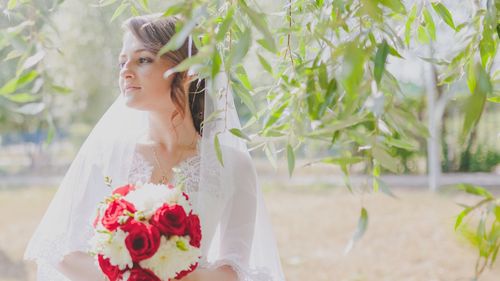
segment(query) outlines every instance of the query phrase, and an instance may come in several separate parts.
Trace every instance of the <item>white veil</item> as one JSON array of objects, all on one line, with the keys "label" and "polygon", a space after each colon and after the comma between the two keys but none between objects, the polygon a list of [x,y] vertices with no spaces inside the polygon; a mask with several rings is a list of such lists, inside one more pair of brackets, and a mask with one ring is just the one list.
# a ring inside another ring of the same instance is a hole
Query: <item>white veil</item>
[{"label": "white veil", "polygon": [[[221,73],[215,81],[206,80],[205,104],[203,133],[199,146],[200,164],[198,192],[192,196],[195,210],[200,214],[203,235],[201,268],[215,268],[222,265],[230,265],[238,274],[240,281],[283,281],[285,278],[282,271],[277,247],[254,166],[244,141],[228,131],[233,128],[240,128],[240,123],[225,74]],[[42,281],[67,280],[55,268],[64,256],[74,251],[88,251],[88,242],[92,234],[91,224],[98,202],[111,193],[111,189],[104,184],[104,176],[110,177],[114,187],[127,183],[133,155],[137,141],[146,132],[148,125],[147,113],[127,107],[124,98],[120,95],[99,121],[83,144],[60,185],[42,220],[33,235],[25,252],[24,258],[36,261],[38,265],[37,280]],[[216,153],[214,140],[217,134],[221,154]],[[218,161],[222,154],[223,167]]]}]

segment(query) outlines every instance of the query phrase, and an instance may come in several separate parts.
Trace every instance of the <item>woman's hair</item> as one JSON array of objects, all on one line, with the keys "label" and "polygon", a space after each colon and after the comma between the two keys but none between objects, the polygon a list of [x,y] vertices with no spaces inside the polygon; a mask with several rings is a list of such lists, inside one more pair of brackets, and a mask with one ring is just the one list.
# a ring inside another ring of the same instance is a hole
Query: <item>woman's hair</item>
[{"label": "woman's hair", "polygon": [[[146,16],[138,16],[130,18],[123,23],[123,28],[131,32],[138,40],[142,42],[145,48],[156,55],[160,50],[174,35],[176,31],[176,23],[179,19],[175,17],[161,17],[154,15],[148,15]],[[191,114],[194,126],[199,134],[202,135],[202,124],[204,117],[205,79],[196,79],[189,82],[189,88],[187,86],[189,107]],[[183,118],[185,115],[185,101],[186,89],[185,84],[187,76],[187,71],[173,73],[174,77],[172,83],[171,98],[177,109],[172,118],[179,113]],[[189,56],[189,43],[187,39],[179,49],[165,53],[160,57],[169,59],[176,65],[180,63]],[[194,44],[191,44],[191,55],[195,55],[198,51]]]}]

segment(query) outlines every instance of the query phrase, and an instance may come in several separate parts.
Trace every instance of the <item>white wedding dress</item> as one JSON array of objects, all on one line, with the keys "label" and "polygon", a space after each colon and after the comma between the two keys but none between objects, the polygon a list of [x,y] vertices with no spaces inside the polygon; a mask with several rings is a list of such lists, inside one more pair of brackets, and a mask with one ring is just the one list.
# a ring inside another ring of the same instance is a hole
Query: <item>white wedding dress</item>
[{"label": "white wedding dress", "polygon": [[[200,157],[198,155],[187,158],[178,164],[175,176],[173,182],[175,185],[179,179],[184,179],[184,191],[188,194],[194,209],[198,213],[202,219],[203,231],[203,241],[211,241],[215,234],[216,228],[216,224],[209,228],[205,222],[208,221],[218,222],[214,218],[208,219],[196,206],[200,205],[198,201],[198,189],[200,181]],[[229,265],[235,270],[238,276],[241,281],[257,281],[272,280],[265,269],[258,270],[246,268],[240,265],[239,261],[242,257],[240,253],[234,252],[225,259],[214,261],[209,261],[206,254],[203,256],[199,266],[202,268],[216,268],[223,265]],[[134,183],[143,182],[150,182],[152,173],[154,168],[153,164],[147,161],[141,154],[136,152],[133,157],[132,166],[129,176],[129,182]],[[244,202],[252,199],[251,197],[247,198],[242,197],[243,201],[237,203],[241,205],[250,207],[243,210],[242,216],[240,222],[244,229],[246,229],[246,216],[256,213],[255,204],[252,210],[252,205]],[[221,190],[214,188],[210,192],[215,198],[214,202],[224,202],[220,199],[226,199]],[[211,207],[211,215],[217,214],[222,215],[225,208],[220,208],[226,204],[215,204]],[[241,248],[243,256],[249,252],[248,244],[235,243],[232,250],[238,250],[238,246],[243,247]],[[209,244],[202,243],[203,253],[207,253]],[[239,228],[238,217],[236,216],[233,220],[236,224],[232,227]],[[252,233],[245,234],[241,233],[243,237],[247,236],[251,240]],[[218,205],[219,205],[219,212],[216,211]],[[219,163],[211,163],[214,165],[219,165]],[[244,182],[240,186],[245,187]],[[232,254],[234,258],[230,258]]]},{"label": "white wedding dress", "polygon": [[[231,91],[223,88],[228,85],[225,76],[213,81],[208,80],[204,111],[206,120],[212,120],[204,124],[202,139],[198,146],[198,155],[184,160],[178,166],[178,178],[184,178],[185,189],[190,197],[193,207],[200,217],[202,232],[200,268],[216,268],[223,265],[230,265],[237,273],[240,281],[285,281],[274,235],[253,163],[245,142],[231,133],[229,129],[241,129]],[[120,95],[96,125],[76,156],[26,249],[24,258],[38,262],[37,281],[68,281],[55,268],[65,255],[77,251],[88,252],[90,239],[93,231],[91,225],[98,203],[112,192],[104,183],[104,176],[111,177],[113,187],[136,182],[149,182],[154,165],[146,161],[137,151],[137,145],[149,128],[148,113],[127,107],[124,97]]]},{"label": "white wedding dress", "polygon": [[[198,154],[197,156],[190,157],[180,162],[177,166],[178,173],[174,179],[173,183],[175,184],[180,177],[185,178],[184,184],[185,192],[194,198],[199,182],[199,172],[200,158]],[[132,184],[140,183],[146,183],[150,181],[154,166],[145,159],[142,154],[136,151],[134,154],[128,178],[128,182]],[[53,267],[48,264],[39,263],[37,270],[37,280],[42,281],[70,281],[68,279]],[[92,232],[87,232],[86,236],[89,240],[92,236]],[[52,246],[57,248],[57,243]]]},{"label": "white wedding dress", "polygon": [[[241,265],[241,263],[246,263],[248,251],[250,251],[249,244],[237,242],[233,244],[229,243],[221,243],[221,245],[226,245],[231,246],[227,249],[218,249],[227,254],[224,259],[214,260],[210,260],[209,253],[210,244],[204,241],[211,241],[216,236],[217,228],[217,222],[228,206],[221,205],[220,203],[229,199],[225,192],[213,188],[211,193],[214,198],[213,204],[203,204],[203,206],[211,206],[210,216],[206,216],[206,213],[202,213],[195,206],[200,206],[198,199],[198,189],[200,181],[200,157],[197,155],[181,161],[177,166],[173,182],[174,186],[182,178],[184,190],[189,196],[194,210],[199,213],[202,221],[202,231],[203,235],[202,246],[203,255],[199,265],[200,268],[208,268],[213,269],[223,265],[229,265],[236,271],[241,281],[262,281],[273,280],[265,270],[251,269]],[[151,177],[154,167],[152,163],[148,162],[142,154],[136,151],[133,156],[132,162],[128,176],[128,182],[133,184],[138,183],[146,183],[151,181]],[[70,281],[52,266],[48,264],[38,263],[37,280],[42,281]],[[235,202],[240,206],[244,206],[242,221],[236,215],[232,221],[236,222],[235,229],[235,233],[243,225],[242,229],[246,234],[240,233],[242,238],[246,235],[251,240],[252,234],[247,231],[247,222],[244,220],[247,215],[255,212],[256,210],[245,208],[253,205],[245,199],[252,199],[242,197],[243,202]],[[91,237],[93,232],[88,227],[85,235],[88,242]],[[91,219],[87,224],[91,225]],[[211,163],[217,166],[218,163]],[[244,183],[239,186],[245,186]],[[55,243],[54,247],[58,247]]]}]

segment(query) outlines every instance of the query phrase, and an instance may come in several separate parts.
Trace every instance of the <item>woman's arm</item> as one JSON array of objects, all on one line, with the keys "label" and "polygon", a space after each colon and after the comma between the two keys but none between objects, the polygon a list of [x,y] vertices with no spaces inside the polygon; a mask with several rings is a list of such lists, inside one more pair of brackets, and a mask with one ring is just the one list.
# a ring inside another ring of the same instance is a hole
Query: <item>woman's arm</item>
[{"label": "woman's arm", "polygon": [[93,258],[88,254],[84,252],[76,251],[78,252],[73,252],[65,256],[63,260],[58,265],[57,269],[64,275],[68,278],[73,281],[83,281],[96,280],[94,281],[106,280],[104,275],[98,268],[95,263]]},{"label": "woman's arm", "polygon": [[[72,252],[64,257],[63,261],[59,265],[57,269],[68,278],[73,281],[87,281],[91,280],[96,281],[105,280],[105,277],[96,266],[93,258],[88,254],[84,252]],[[180,280],[174,279],[176,281],[239,281],[235,271],[229,266],[225,265],[213,270],[199,268]]]},{"label": "woman's arm", "polygon": [[190,274],[180,280],[173,279],[175,281],[239,281],[236,272],[229,266],[225,265],[213,270],[199,268],[194,271]]}]

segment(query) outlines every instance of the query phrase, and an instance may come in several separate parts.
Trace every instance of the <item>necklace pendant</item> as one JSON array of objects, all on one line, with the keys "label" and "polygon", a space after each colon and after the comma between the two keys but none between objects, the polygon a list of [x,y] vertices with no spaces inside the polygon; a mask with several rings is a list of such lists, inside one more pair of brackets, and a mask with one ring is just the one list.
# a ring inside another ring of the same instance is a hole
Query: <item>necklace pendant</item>
[{"label": "necklace pendant", "polygon": [[164,175],[163,175],[160,180],[159,183],[162,184],[166,184],[168,182],[168,178]]}]

